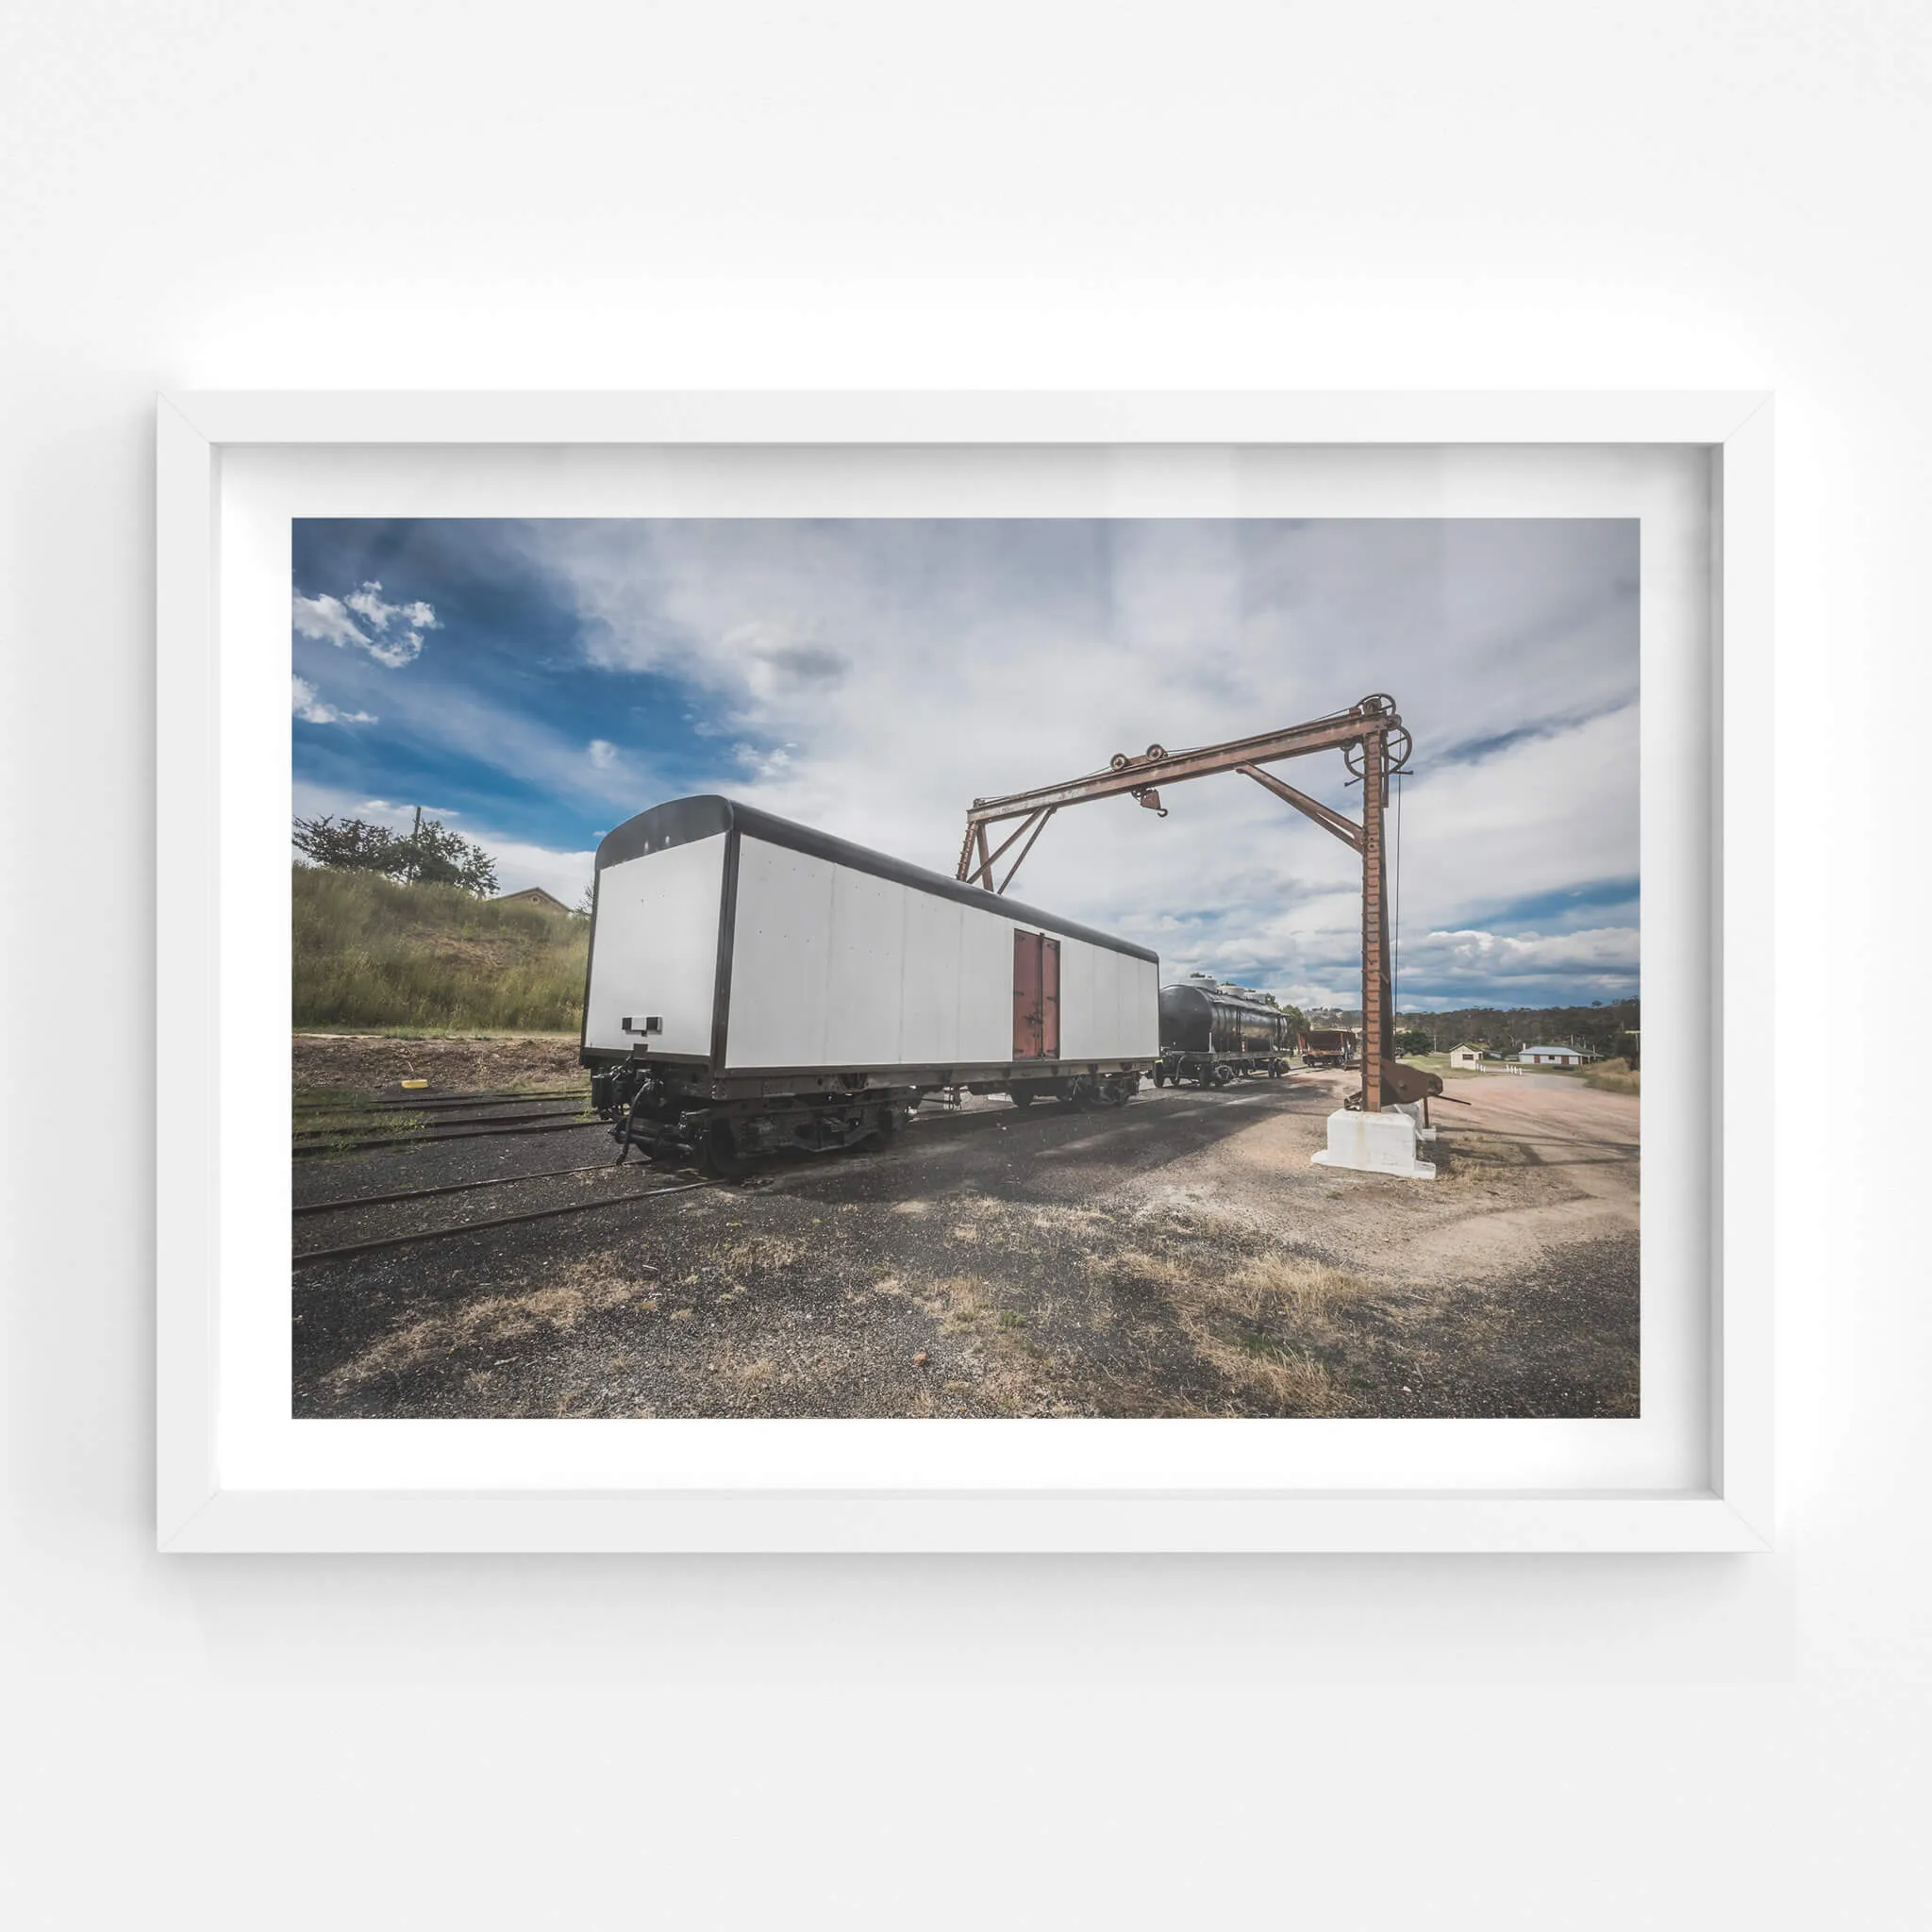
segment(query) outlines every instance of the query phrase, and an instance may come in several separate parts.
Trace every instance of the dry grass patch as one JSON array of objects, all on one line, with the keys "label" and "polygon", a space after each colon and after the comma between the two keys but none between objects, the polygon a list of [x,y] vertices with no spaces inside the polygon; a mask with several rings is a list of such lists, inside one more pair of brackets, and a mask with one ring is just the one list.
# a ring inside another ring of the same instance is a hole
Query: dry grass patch
[{"label": "dry grass patch", "polygon": [[1270,1338],[1239,1333],[1231,1340],[1211,1333],[1193,1337],[1198,1353],[1240,1389],[1260,1396],[1278,1412],[1296,1417],[1314,1417],[1331,1413],[1337,1403],[1332,1374],[1320,1361]]},{"label": "dry grass patch", "polygon": [[1091,1265],[1089,1273],[1102,1278],[1113,1273],[1159,1290],[1173,1317],[1199,1357],[1240,1391],[1257,1398],[1275,1413],[1308,1416],[1331,1413],[1337,1401],[1332,1374],[1310,1348],[1335,1339],[1335,1314],[1374,1295],[1373,1284],[1344,1271],[1291,1256],[1264,1256],[1241,1262],[1231,1269],[1184,1256],[1131,1250]]},{"label": "dry grass patch", "polygon": [[799,1242],[776,1236],[758,1236],[734,1242],[724,1250],[719,1258],[721,1268],[732,1273],[775,1272],[797,1264],[804,1257],[805,1250]]},{"label": "dry grass patch", "polygon": [[1376,1291],[1372,1283],[1347,1271],[1297,1257],[1266,1257],[1243,1264],[1229,1280],[1230,1290],[1247,1299],[1247,1311],[1256,1321],[1288,1318],[1298,1329],[1328,1331],[1336,1312],[1373,1298]]},{"label": "dry grass patch", "polygon": [[541,1333],[568,1333],[587,1317],[635,1304],[651,1283],[627,1280],[591,1265],[578,1265],[553,1275],[540,1286],[519,1291],[494,1293],[434,1310],[399,1326],[351,1361],[331,1372],[327,1379],[337,1391],[348,1391],[380,1375],[405,1374],[426,1362],[453,1356],[473,1347],[499,1345]]},{"label": "dry grass patch", "polygon": [[930,1286],[930,1298],[925,1304],[926,1311],[939,1319],[946,1329],[957,1333],[978,1329],[997,1314],[1000,1298],[999,1289],[980,1276],[958,1274],[935,1279]]},{"label": "dry grass patch", "polygon": [[1641,1071],[1632,1068],[1626,1058],[1615,1058],[1606,1059],[1594,1065],[1583,1076],[1583,1085],[1595,1090],[1634,1095],[1641,1093]]}]

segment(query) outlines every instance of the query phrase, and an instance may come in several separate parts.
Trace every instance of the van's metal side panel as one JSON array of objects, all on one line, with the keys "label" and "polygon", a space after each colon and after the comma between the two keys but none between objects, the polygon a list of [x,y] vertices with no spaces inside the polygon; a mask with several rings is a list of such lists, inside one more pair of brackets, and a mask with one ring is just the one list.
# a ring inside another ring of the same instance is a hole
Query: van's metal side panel
[{"label": "van's metal side panel", "polygon": [[1123,979],[1126,987],[1126,1011],[1123,1031],[1123,1053],[1137,1057],[1157,1055],[1159,1049],[1159,962],[1129,957],[1122,961]]},{"label": "van's metal side panel", "polygon": [[895,1064],[946,1066],[958,1060],[963,928],[970,912],[958,902],[912,891],[905,896],[905,940],[908,969],[903,975],[900,1033]]},{"label": "van's metal side panel", "polygon": [[837,1067],[1002,1062],[1011,1058],[1011,921],[908,886],[741,833],[737,911],[733,931],[732,1019],[727,1062],[732,1069],[807,1066]]},{"label": "van's metal side panel", "polygon": [[730,1034],[726,1065],[739,1068],[824,1065],[830,991],[835,866],[828,860],[740,834],[736,912],[734,922]]},{"label": "van's metal side panel", "polygon": [[728,1050],[741,836],[735,826],[726,834],[718,918],[717,959],[710,1061],[714,1072],[725,1067]]},{"label": "van's metal side panel", "polygon": [[952,1058],[958,1062],[1011,1060],[1013,1043],[1013,920],[964,907],[965,916],[960,932],[960,991],[958,1044]]},{"label": "van's metal side panel", "polygon": [[907,901],[914,896],[903,885],[844,867],[833,868],[824,1063],[832,1066],[863,1064],[886,1053],[900,1058],[906,970]]},{"label": "van's metal side panel", "polygon": [[[1063,941],[1060,968],[1062,1057],[1074,1060],[1088,1059],[1111,1049],[1107,1037],[1113,1031],[1110,1024],[1103,1028],[1095,1020],[1096,949],[1080,941]],[[1109,976],[1108,991],[1108,1022],[1111,1022],[1112,991]]]},{"label": "van's metal side panel", "polygon": [[[597,876],[595,924],[587,992],[583,1042],[587,1049],[623,1053],[647,1041],[652,1051],[708,1058],[711,1052],[726,834],[722,832],[694,842],[675,845],[602,868]],[[628,1015],[640,1028],[649,1015],[662,1019],[660,1034],[625,1033],[622,1022]]]}]

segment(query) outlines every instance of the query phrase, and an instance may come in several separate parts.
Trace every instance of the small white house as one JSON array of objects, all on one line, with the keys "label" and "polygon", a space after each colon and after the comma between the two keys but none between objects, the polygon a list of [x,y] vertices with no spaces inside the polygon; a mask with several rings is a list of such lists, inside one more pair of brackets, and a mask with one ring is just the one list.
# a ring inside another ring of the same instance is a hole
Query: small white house
[{"label": "small white house", "polygon": [[1524,1048],[1518,1058],[1520,1063],[1529,1065],[1569,1067],[1580,1067],[1585,1058],[1583,1051],[1574,1046],[1533,1045]]},{"label": "small white house", "polygon": [[1473,1043],[1456,1046],[1449,1054],[1449,1064],[1454,1069],[1480,1069],[1485,1057],[1482,1045]]}]

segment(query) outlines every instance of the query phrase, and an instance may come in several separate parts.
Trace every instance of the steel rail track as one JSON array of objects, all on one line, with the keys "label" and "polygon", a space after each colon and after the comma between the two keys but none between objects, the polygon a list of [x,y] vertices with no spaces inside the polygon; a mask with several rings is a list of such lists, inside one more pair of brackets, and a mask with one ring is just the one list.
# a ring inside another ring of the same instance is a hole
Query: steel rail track
[{"label": "steel rail track", "polygon": [[655,1188],[597,1200],[475,1220],[449,1227],[404,1234],[293,1254],[291,1262],[294,1268],[492,1229],[617,1206],[721,1185],[714,1181],[700,1180],[665,1188]]},{"label": "steel rail track", "polygon": [[394,1136],[346,1141],[329,1139],[294,1144],[292,1158],[312,1158],[336,1152],[346,1153],[395,1147],[420,1148],[441,1145],[477,1138],[525,1137],[569,1130],[584,1130],[605,1124],[597,1119],[587,1120],[549,1120],[531,1125],[472,1125],[453,1133]]},{"label": "steel rail track", "polygon": [[[455,1193],[515,1185],[523,1182],[591,1174],[615,1174],[625,1171],[622,1164],[608,1160],[590,1165],[422,1188],[417,1188],[323,1202],[297,1205],[291,1209],[294,1217],[412,1201]],[[651,1169],[632,1168],[631,1172],[658,1172]]]},{"label": "steel rail track", "polygon": [[364,1112],[445,1110],[515,1103],[546,1103],[583,1098],[588,1090],[581,1088],[519,1091],[506,1091],[457,1095],[432,1095],[418,1099],[388,1096],[363,1101],[345,1099],[298,1100],[293,1103],[294,1110],[315,1113],[360,1113]]},{"label": "steel rail track", "polygon": [[[489,1125],[507,1125],[553,1121],[561,1117],[557,1108],[536,1112],[507,1112],[461,1116],[425,1123],[425,1132],[444,1126],[461,1127]],[[336,1130],[327,1126],[297,1125],[291,1130],[296,1138],[315,1140],[330,1137]],[[573,1112],[582,1112],[585,1103],[574,1103]],[[392,1131],[388,1123],[380,1124],[384,1131]]]}]

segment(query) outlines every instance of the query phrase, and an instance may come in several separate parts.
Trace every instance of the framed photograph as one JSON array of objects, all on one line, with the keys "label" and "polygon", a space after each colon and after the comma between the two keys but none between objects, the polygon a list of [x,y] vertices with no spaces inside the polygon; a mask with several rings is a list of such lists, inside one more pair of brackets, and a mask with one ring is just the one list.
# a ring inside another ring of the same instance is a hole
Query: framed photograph
[{"label": "framed photograph", "polygon": [[1772,1540],[1770,1083],[1772,404],[1763,394],[177,394],[158,408],[158,1541],[165,1551],[1747,1551]]}]

